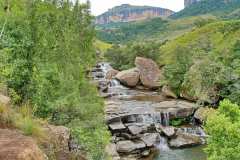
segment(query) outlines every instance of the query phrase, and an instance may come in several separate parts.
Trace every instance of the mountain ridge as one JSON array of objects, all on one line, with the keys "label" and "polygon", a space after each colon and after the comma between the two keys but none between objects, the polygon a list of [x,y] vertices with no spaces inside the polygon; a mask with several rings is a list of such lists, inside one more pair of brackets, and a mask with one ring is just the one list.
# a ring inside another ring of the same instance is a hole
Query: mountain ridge
[{"label": "mountain ridge", "polygon": [[128,4],[122,4],[122,5],[114,7],[115,8],[110,9],[106,12],[96,17],[96,19],[95,23],[99,25],[100,24],[106,24],[120,22],[130,22],[137,21],[154,18],[159,17],[163,17],[161,18],[167,17],[175,13],[172,10],[159,7],[145,6],[136,6]]}]

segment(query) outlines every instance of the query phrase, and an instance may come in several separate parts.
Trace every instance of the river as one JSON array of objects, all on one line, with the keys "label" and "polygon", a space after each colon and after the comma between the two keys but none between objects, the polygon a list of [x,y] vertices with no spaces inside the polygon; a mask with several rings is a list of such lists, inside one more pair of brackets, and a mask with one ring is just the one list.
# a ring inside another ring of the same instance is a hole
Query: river
[{"label": "river", "polygon": [[[113,137],[114,144],[117,145],[119,141],[126,144],[129,144],[129,147],[125,145],[121,146],[122,148],[121,152],[124,151],[124,155],[132,152],[132,150],[139,155],[146,151],[150,151],[149,148],[138,148],[142,146],[142,143],[135,144],[136,139],[136,135],[132,135],[128,128],[131,127],[139,129],[149,127],[156,125],[170,126],[170,117],[175,116],[186,111],[191,110],[194,104],[180,100],[168,99],[162,96],[159,92],[140,89],[131,89],[122,85],[115,79],[108,80],[105,78],[108,71],[113,68],[107,63],[99,63],[92,73],[94,81],[99,83],[100,95],[105,98],[105,111],[107,122]],[[161,135],[158,132],[160,140],[154,144],[155,147],[160,153],[150,160],[206,160],[206,155],[203,151],[203,146],[192,147],[181,149],[171,149],[169,145],[171,138]],[[177,131],[188,135],[203,137],[206,135],[200,126],[189,125],[176,128]],[[155,130],[153,134],[152,129],[147,131],[139,132],[137,136],[147,135],[147,138],[152,137],[157,134]],[[139,151],[134,150],[134,144]],[[206,141],[202,137],[203,143]],[[127,160],[133,158],[126,158]],[[137,139],[138,143],[139,139]]]}]

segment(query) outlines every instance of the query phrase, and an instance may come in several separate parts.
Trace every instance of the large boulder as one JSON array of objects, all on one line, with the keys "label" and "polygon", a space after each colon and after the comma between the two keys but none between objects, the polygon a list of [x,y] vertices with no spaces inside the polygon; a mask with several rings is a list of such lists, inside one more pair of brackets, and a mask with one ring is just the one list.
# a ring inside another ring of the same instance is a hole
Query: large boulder
[{"label": "large boulder", "polygon": [[153,60],[141,57],[136,57],[135,62],[136,67],[139,69],[140,73],[140,79],[143,85],[149,88],[156,88],[160,87],[160,85],[159,81],[162,77],[161,71],[158,66]]},{"label": "large boulder", "polygon": [[131,69],[119,72],[116,76],[116,80],[117,78],[122,84],[127,86],[130,87],[136,87],[137,83],[138,85],[140,75],[139,70],[136,68],[132,68],[134,69]]},{"label": "large boulder", "polygon": [[13,130],[4,129],[0,129],[0,159],[3,160],[46,160],[47,158],[44,153],[40,150],[35,141],[30,137],[25,136],[20,133],[20,132]]},{"label": "large boulder", "polygon": [[178,134],[177,132],[177,137],[173,139],[171,139],[169,143],[170,147],[175,148],[182,148],[187,147],[194,146],[202,144],[202,141],[200,137],[195,135],[188,134],[180,132]]},{"label": "large boulder", "polygon": [[141,141],[137,141],[135,142],[128,140],[124,141],[121,141],[117,142],[116,147],[117,145],[117,151],[120,153],[130,153],[136,150],[143,149],[146,147],[145,143]]}]

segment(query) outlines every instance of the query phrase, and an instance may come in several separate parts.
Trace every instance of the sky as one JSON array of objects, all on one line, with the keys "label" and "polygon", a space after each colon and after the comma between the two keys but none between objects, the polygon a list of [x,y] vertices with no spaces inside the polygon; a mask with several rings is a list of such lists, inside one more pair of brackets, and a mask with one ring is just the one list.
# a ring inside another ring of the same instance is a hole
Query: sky
[{"label": "sky", "polygon": [[[166,8],[170,9],[174,11],[178,11],[184,8],[184,0],[90,0],[91,4],[91,8],[92,14],[96,16],[101,14],[105,12],[109,9],[122,4],[141,5],[139,6],[145,5],[159,7]],[[80,1],[84,1],[86,0],[82,0]]]}]

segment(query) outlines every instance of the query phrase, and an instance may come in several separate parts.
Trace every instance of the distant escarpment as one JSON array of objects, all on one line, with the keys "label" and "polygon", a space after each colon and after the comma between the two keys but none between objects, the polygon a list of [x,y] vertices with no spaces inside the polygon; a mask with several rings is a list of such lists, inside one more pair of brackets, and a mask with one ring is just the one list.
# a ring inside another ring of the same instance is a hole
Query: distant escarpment
[{"label": "distant escarpment", "polygon": [[150,18],[161,17],[167,17],[173,14],[174,12],[168,9],[160,8],[156,7],[144,6],[134,6],[127,4],[123,4],[123,5],[115,7],[109,10],[96,18],[96,24],[106,24],[114,22],[129,22],[142,20]]}]

